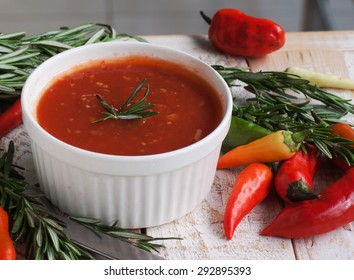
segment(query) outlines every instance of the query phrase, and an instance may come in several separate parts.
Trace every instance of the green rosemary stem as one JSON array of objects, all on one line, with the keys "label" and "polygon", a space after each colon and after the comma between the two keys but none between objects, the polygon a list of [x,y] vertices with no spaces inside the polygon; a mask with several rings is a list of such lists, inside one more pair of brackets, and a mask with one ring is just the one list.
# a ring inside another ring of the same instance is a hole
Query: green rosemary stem
[{"label": "green rosemary stem", "polygon": [[181,238],[173,237],[155,238],[151,236],[145,234],[137,233],[125,230],[116,225],[119,222],[116,222],[110,226],[102,225],[100,219],[94,219],[75,217],[69,217],[73,220],[88,228],[89,228],[97,232],[100,232],[109,235],[113,237],[122,239],[135,246],[144,250],[149,251],[153,250],[157,252],[159,248],[163,248],[165,246],[161,244],[152,243],[152,242],[164,240],[170,240],[172,239],[177,240],[181,240]]}]

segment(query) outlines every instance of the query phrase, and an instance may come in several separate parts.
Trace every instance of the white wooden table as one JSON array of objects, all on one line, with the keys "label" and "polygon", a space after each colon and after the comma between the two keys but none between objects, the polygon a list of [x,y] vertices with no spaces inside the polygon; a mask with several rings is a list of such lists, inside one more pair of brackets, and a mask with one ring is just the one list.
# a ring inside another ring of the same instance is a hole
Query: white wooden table
[{"label": "white wooden table", "polygon": [[[354,259],[354,222],[329,233],[308,238],[295,240],[260,236],[259,232],[272,221],[283,206],[281,202],[275,193],[271,193],[266,200],[256,207],[239,225],[231,242],[225,239],[223,231],[223,214],[226,202],[238,169],[234,170],[221,170],[217,172],[212,189],[208,196],[195,210],[183,217],[168,224],[146,229],[147,233],[155,237],[179,236],[184,240],[169,240],[164,242],[166,248],[160,250],[159,255],[167,259],[183,260],[188,259],[199,260],[214,259],[267,260],[288,259]],[[188,36],[150,36],[145,38],[150,42],[182,50],[195,56],[209,64],[221,64],[227,66],[249,66],[253,71],[262,70],[276,70],[283,71],[289,66],[298,66],[318,71],[331,73],[354,79],[354,31],[342,31],[340,32],[322,32],[288,33],[285,46],[280,50],[265,57],[257,59],[248,59],[217,53],[211,46],[206,36],[202,35]],[[1,148],[5,147],[10,139],[14,140],[17,148],[15,161],[27,169],[27,177],[30,182],[36,183],[28,136],[21,125],[1,140]],[[334,170],[324,167],[321,172],[315,184],[319,186],[328,185],[336,175]],[[329,90],[345,98],[354,98],[354,92],[347,90]]]}]

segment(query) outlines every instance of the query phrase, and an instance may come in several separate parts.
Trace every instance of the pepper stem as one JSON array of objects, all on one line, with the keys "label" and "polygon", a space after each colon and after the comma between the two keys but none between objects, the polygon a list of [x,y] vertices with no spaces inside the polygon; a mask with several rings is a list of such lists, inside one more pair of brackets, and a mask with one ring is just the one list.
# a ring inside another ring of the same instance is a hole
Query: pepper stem
[{"label": "pepper stem", "polygon": [[308,136],[312,133],[311,131],[307,130],[308,131],[304,131],[296,132],[292,134],[292,138],[295,143],[300,143]]},{"label": "pepper stem", "polygon": [[210,25],[212,21],[211,18],[206,15],[205,15],[203,11],[200,11],[200,14],[205,21]]},{"label": "pepper stem", "polygon": [[310,200],[316,198],[318,196],[311,192],[311,190],[309,186],[306,182],[301,179],[300,180],[293,182],[289,183],[286,195],[287,198],[292,201],[295,202],[303,200]]},{"label": "pepper stem", "polygon": [[284,142],[289,148],[292,152],[296,152],[299,148],[302,142],[307,136],[311,134],[311,131],[304,131],[296,132],[294,133],[288,130],[284,130],[286,131],[282,131],[284,139]]}]

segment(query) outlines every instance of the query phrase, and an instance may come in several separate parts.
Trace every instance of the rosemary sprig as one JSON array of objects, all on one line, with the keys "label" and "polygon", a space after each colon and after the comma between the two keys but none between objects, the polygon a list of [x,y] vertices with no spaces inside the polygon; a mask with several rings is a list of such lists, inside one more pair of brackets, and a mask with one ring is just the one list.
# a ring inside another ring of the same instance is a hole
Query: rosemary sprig
[{"label": "rosemary sprig", "polygon": [[[50,203],[39,190],[31,191],[32,186],[27,183],[18,171],[18,167],[12,164],[14,153],[14,144],[11,140],[7,149],[0,158],[0,205],[8,212],[11,223],[11,231],[16,241],[21,240],[25,241],[28,258],[35,259],[93,259],[92,255],[85,249],[81,247],[70,239],[64,232],[65,223],[60,220],[48,206]],[[165,246],[150,242],[154,241],[170,239],[176,238],[154,238],[145,234],[133,233],[127,230],[120,228],[115,224],[111,226],[102,226],[99,220],[86,218],[71,218],[92,229],[124,240],[132,244],[148,251],[155,250]]]},{"label": "rosemary sprig", "polygon": [[2,156],[0,160],[0,203],[8,213],[11,220],[11,231],[14,236],[16,241],[20,240],[25,240],[27,245],[27,253],[30,258],[39,259],[69,259],[90,258],[90,254],[71,242],[63,232],[62,224],[49,213],[39,209],[41,205],[38,195],[30,195],[26,193],[28,186],[27,182],[23,178],[12,165],[12,161],[14,152],[14,143],[10,142],[8,149]]},{"label": "rosemary sprig", "polygon": [[0,99],[4,100],[9,102],[20,95],[20,91],[30,73],[40,64],[52,56],[65,50],[84,45],[115,40],[122,40],[133,39],[138,41],[145,42],[143,38],[123,33],[118,35],[113,27],[105,24],[90,23],[71,28],[63,27],[58,30],[45,33],[40,35],[32,36],[26,36],[26,32],[19,32],[7,34],[0,33]]},{"label": "rosemary sprig", "polygon": [[[353,142],[340,137],[331,135],[331,131],[330,127],[332,124],[347,121],[340,119],[349,113],[354,113],[354,105],[348,100],[343,99],[338,96],[323,90],[292,74],[284,72],[252,72],[236,67],[226,67],[219,65],[213,65],[213,68],[223,77],[230,87],[238,86],[242,86],[255,96],[247,99],[247,104],[243,105],[239,105],[236,97],[234,101],[234,105],[233,114],[240,117],[258,124],[273,131],[284,129],[290,130],[295,132],[307,130],[311,132],[305,139],[306,142],[310,142],[316,145],[319,150],[327,157],[339,156],[349,165],[354,165],[354,153]],[[237,80],[242,82],[246,85],[237,84]],[[318,102],[310,102],[313,100]]]},{"label": "rosemary sprig", "polygon": [[149,251],[153,250],[158,252],[158,248],[162,248],[165,246],[161,244],[151,243],[151,242],[163,240],[169,240],[173,239],[180,240],[181,238],[174,237],[162,238],[157,238],[144,234],[127,231],[117,226],[117,222],[112,225],[108,226],[102,225],[98,219],[94,219],[75,217],[69,217],[73,220],[88,228],[89,228],[97,232],[100,232],[118,238],[125,240],[129,243],[135,246],[144,250]]},{"label": "rosemary sprig", "polygon": [[256,72],[250,72],[237,67],[226,67],[219,65],[215,65],[211,66],[225,79],[229,86],[236,86],[235,81],[238,80],[247,84],[249,90],[253,92],[259,92],[260,94],[269,95],[273,93],[289,98],[297,98],[287,93],[288,90],[298,94],[302,94],[304,97],[308,97],[318,101],[338,112],[344,115],[349,112],[354,114],[354,104],[350,103],[350,100],[345,100],[338,96],[323,90],[316,86],[310,84],[308,80],[301,79],[297,76],[290,73],[273,71],[263,72],[262,71]]},{"label": "rosemary sprig", "polygon": [[110,119],[136,119],[150,117],[159,113],[156,111],[151,111],[147,110],[154,107],[154,105],[146,101],[146,98],[149,92],[149,85],[146,86],[144,92],[143,97],[136,102],[132,103],[136,96],[143,88],[146,82],[146,79],[143,79],[130,95],[126,101],[118,108],[113,107],[115,106],[110,105],[105,101],[101,95],[95,94],[100,103],[106,111],[101,112],[105,117],[96,120],[91,123],[96,123]]}]

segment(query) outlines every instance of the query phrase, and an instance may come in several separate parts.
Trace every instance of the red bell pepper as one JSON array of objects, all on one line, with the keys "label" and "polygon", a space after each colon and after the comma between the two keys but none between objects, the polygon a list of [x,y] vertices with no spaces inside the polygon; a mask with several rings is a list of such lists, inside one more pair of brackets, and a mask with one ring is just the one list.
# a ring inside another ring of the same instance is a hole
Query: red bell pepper
[{"label": "red bell pepper", "polygon": [[224,229],[227,240],[231,240],[237,226],[244,217],[246,215],[257,205],[262,201],[263,201],[270,191],[273,175],[273,173],[267,165],[259,163],[255,163],[249,165],[238,174],[226,205],[224,216]]},{"label": "red bell pepper", "polygon": [[213,46],[220,51],[229,54],[250,57],[260,57],[280,49],[285,43],[285,32],[283,27],[271,20],[253,17],[235,9],[227,8],[216,12],[212,19],[208,17],[202,12],[200,12],[203,18],[210,26],[208,33],[209,38]]},{"label": "red bell pepper", "polygon": [[300,201],[300,202],[287,205],[277,216],[271,224],[264,229],[260,234],[264,235],[292,238],[300,238],[317,235],[331,231],[350,222],[354,221],[354,190],[353,186],[354,178],[354,167],[352,167],[339,179],[320,193],[317,199]]}]

